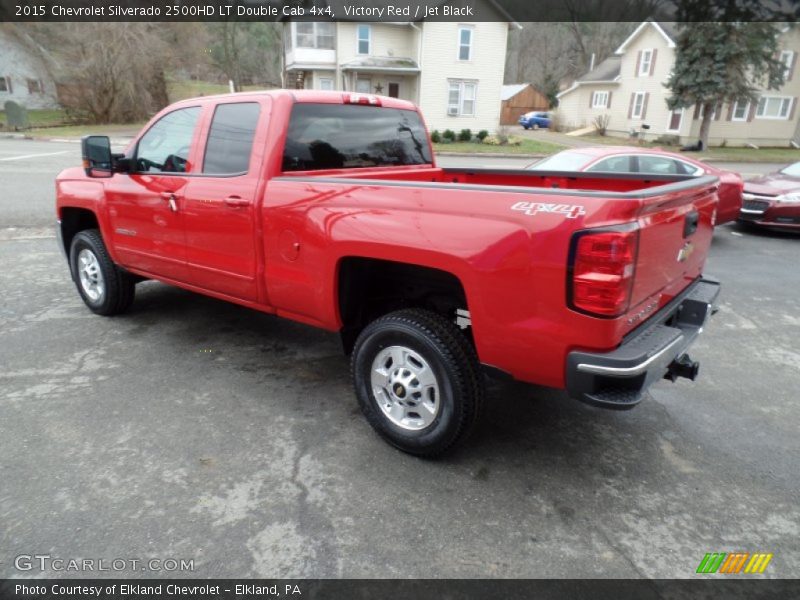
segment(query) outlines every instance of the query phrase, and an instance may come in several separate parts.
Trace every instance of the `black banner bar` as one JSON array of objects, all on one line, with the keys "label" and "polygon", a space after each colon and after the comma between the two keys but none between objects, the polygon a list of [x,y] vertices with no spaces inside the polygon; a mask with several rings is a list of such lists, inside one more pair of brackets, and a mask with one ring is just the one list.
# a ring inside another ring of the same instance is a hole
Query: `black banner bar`
[{"label": "black banner bar", "polygon": [[599,600],[607,598],[618,600],[652,600],[668,598],[693,599],[723,599],[796,598],[800,596],[800,580],[779,580],[749,579],[736,575],[726,579],[713,576],[700,576],[692,580],[394,580],[183,580],[66,579],[18,579],[0,580],[0,596],[5,600],[80,600],[89,599],[118,600],[250,599],[355,600],[510,600],[534,598],[538,600]]},{"label": "black banner bar", "polygon": [[[320,21],[357,20],[374,22],[443,21],[473,22],[496,21],[518,22],[549,21],[639,22],[648,18],[667,21],[676,19],[685,0],[89,0],[0,0],[0,22],[139,21],[275,21],[293,19]],[[800,19],[800,0],[763,0],[759,3],[748,0],[705,0],[705,20],[794,21]]]}]

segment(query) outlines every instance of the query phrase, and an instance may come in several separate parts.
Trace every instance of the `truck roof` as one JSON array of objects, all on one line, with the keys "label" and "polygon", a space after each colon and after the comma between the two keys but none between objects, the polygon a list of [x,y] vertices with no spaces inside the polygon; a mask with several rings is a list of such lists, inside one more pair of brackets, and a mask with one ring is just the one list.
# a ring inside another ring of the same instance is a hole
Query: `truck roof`
[{"label": "truck roof", "polygon": [[176,107],[188,105],[196,106],[199,104],[214,103],[231,98],[243,99],[269,96],[276,99],[281,98],[289,98],[292,102],[307,103],[344,104],[348,97],[354,94],[373,97],[378,99],[381,106],[416,111],[417,107],[412,102],[382,95],[372,94],[359,94],[355,92],[341,91],[305,90],[281,89],[274,89],[272,90],[262,90],[194,97],[176,102],[171,105]]}]

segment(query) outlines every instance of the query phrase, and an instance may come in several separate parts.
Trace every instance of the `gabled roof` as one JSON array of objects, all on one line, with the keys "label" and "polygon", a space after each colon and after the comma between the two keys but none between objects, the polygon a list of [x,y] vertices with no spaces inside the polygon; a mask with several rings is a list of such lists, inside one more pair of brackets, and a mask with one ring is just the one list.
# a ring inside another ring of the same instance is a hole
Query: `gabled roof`
[{"label": "gabled roof", "polygon": [[503,85],[501,91],[501,101],[507,100],[511,98],[523,90],[531,84],[511,84],[509,85]]},{"label": "gabled roof", "polygon": [[615,54],[619,55],[624,54],[629,44],[639,36],[646,28],[651,27],[655,29],[665,40],[669,48],[676,48],[675,40],[676,34],[674,24],[670,23],[662,23],[651,20],[645,20],[640,24],[616,50]]},{"label": "gabled roof", "polygon": [[576,82],[614,82],[620,74],[621,70],[621,57],[617,56],[611,56],[601,62],[592,70],[577,78]]}]

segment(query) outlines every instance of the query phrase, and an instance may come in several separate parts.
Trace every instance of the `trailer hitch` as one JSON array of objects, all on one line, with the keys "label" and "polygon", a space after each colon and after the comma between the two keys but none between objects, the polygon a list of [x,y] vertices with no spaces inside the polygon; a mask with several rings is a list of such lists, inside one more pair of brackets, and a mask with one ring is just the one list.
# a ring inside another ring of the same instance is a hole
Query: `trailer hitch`
[{"label": "trailer hitch", "polygon": [[699,362],[692,360],[688,354],[682,354],[670,363],[664,378],[675,382],[680,377],[689,379],[693,381],[696,379],[699,371]]}]

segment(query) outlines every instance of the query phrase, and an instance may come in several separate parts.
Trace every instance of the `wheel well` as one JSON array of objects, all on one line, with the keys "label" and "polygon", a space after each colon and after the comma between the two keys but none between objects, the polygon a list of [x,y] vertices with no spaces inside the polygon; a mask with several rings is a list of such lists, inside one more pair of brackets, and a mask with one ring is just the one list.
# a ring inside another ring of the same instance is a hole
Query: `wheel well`
[{"label": "wheel well", "polygon": [[424,308],[443,315],[466,328],[462,321],[458,321],[456,311],[467,309],[466,293],[459,279],[451,273],[442,270],[416,265],[369,258],[349,257],[340,262],[338,286],[338,301],[343,326],[341,332],[344,349],[349,355],[360,332],[370,321],[390,312],[406,308]]},{"label": "wheel well", "polygon": [[95,214],[89,210],[80,208],[66,207],[61,210],[61,229],[64,248],[68,257],[73,237],[82,230],[91,229],[99,229],[99,224]]}]

